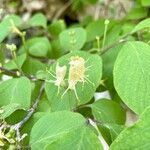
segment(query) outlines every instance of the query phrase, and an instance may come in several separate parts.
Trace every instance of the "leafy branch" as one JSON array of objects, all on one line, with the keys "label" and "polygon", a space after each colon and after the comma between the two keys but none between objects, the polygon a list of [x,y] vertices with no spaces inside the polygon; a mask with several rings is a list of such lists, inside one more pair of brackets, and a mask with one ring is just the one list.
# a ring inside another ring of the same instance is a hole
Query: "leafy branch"
[{"label": "leafy branch", "polygon": [[17,137],[18,149],[20,149],[20,142],[22,139],[21,135],[20,134],[20,130],[23,125],[28,121],[36,110],[38,106],[40,100],[44,91],[44,84],[43,82],[39,91],[39,93],[34,103],[30,109],[29,109],[27,114],[21,121],[11,127],[16,131]]}]

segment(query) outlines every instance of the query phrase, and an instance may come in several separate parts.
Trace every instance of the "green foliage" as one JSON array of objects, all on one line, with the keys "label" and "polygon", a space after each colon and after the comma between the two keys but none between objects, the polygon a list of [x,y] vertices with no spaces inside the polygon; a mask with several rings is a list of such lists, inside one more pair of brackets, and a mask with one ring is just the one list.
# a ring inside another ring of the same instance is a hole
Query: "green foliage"
[{"label": "green foliage", "polygon": [[114,102],[115,101],[105,100],[100,100],[92,104],[91,105],[91,106],[93,113],[94,116],[97,120],[102,122],[105,123],[120,124],[124,124],[125,122],[125,112],[118,103]]},{"label": "green foliage", "polygon": [[82,48],[86,41],[86,33],[84,29],[82,28],[77,27],[79,28],[74,28],[68,29],[60,33],[59,40],[60,38],[60,42],[62,49],[63,49],[67,51],[80,50]]},{"label": "green foliage", "polygon": [[33,38],[27,41],[25,47],[27,50],[28,48],[29,54],[31,54],[32,56],[39,57],[46,57],[51,51],[51,47],[50,43],[48,39],[44,37],[37,37]]},{"label": "green foliage", "polygon": [[96,39],[97,36],[100,37],[103,35],[104,31],[104,21],[102,20],[97,20],[99,21],[94,21],[88,24],[87,28],[86,26],[87,36],[87,41],[91,41]]},{"label": "green foliage", "polygon": [[[95,13],[105,5],[104,1],[92,0],[73,0],[67,2],[65,6],[60,9],[51,21],[42,13],[34,11],[30,18],[25,22],[19,16],[15,15],[1,16],[0,29],[0,149],[6,149],[10,150],[14,149],[49,150],[102,150],[107,145],[111,150],[130,149],[134,150],[138,149],[145,150],[149,149],[149,139],[150,135],[149,130],[150,92],[150,19],[147,17],[149,13],[149,0],[141,0],[135,1],[135,6],[129,11],[125,17],[118,20],[112,19],[108,20],[100,17],[96,19],[92,16],[80,16],[80,13],[85,10],[85,6],[96,4],[96,8]],[[64,14],[68,9],[70,13]],[[101,92],[106,93],[106,98]],[[15,9],[14,4],[10,3]]]},{"label": "green foliage", "polygon": [[[92,130],[90,126],[91,125],[88,125],[84,117],[79,114],[65,111],[61,111],[63,112],[58,112],[44,115],[34,126],[32,129],[31,133],[30,142],[31,147],[33,150],[44,149],[44,150],[49,149],[54,149],[58,150],[63,149],[69,150],[70,149],[77,150],[75,149],[101,150],[102,148],[97,136],[96,135]],[[53,123],[49,124],[49,121]],[[38,132],[35,131],[39,130],[38,131]],[[59,146],[62,145],[61,147]]]},{"label": "green foliage", "polygon": [[13,69],[17,69],[18,67],[19,66],[21,68],[26,59],[26,54],[21,54],[23,55],[20,55],[16,57],[16,61],[18,65],[18,66],[16,64],[14,60],[11,60],[4,64],[4,67],[11,70]]},{"label": "green foliage", "polygon": [[146,19],[142,21],[138,24],[137,24],[133,30],[132,31],[133,33],[139,31],[143,29],[147,29],[145,28],[149,29],[150,27],[150,18],[149,18],[147,19]]},{"label": "green foliage", "polygon": [[130,11],[130,12],[127,17],[127,19],[133,20],[140,19],[147,17],[148,13],[147,9],[142,7],[137,7],[139,8],[136,8]]},{"label": "green foliage", "polygon": [[1,32],[0,37],[0,44],[11,32],[12,34],[12,23],[16,24],[14,25],[18,27],[21,25],[21,21],[20,17],[19,17],[15,15],[9,15],[5,17],[1,23],[0,21],[0,34]]},{"label": "green foliage", "polygon": [[150,136],[149,131],[149,125],[150,121],[149,117],[150,111],[149,106],[142,114],[140,117],[138,122],[134,125],[130,127],[129,127],[122,132],[121,133],[117,138],[112,144],[110,148],[110,150],[120,150],[120,147],[123,147],[123,149],[138,149],[136,148],[143,150],[147,150],[150,144],[149,141]]},{"label": "green foliage", "polygon": [[21,105],[18,103],[11,103],[7,105],[3,105],[5,106],[1,107],[1,110],[0,119],[4,119],[11,115],[13,112],[19,109],[22,109]]},{"label": "green foliage", "polygon": [[[101,59],[98,55],[94,55],[86,53],[87,52],[74,51],[62,57],[58,60],[60,66],[62,66],[66,65],[67,67],[67,75],[65,79],[66,81],[65,85],[61,87],[59,92],[56,96],[55,92],[56,94],[58,90],[58,86],[57,86],[53,83],[51,83],[47,82],[45,88],[48,99],[50,102],[52,111],[68,109],[70,110],[75,108],[78,105],[84,104],[88,102],[92,98],[94,93],[96,89],[100,83],[101,78],[102,74],[102,64]],[[74,56],[78,56],[81,57],[86,61],[85,64],[85,70],[86,68],[85,75],[85,82],[83,86],[83,83],[77,83],[75,87],[79,99],[78,100],[76,96],[74,90],[68,90],[66,94],[62,97],[63,93],[65,92],[67,88],[69,83],[68,78],[69,66],[70,58]],[[54,80],[52,81],[57,80],[53,77],[52,77],[48,72],[47,77],[47,81]],[[48,71],[56,73],[56,64],[53,64],[55,65],[51,67],[53,68]],[[88,93],[85,95],[83,95],[83,93]]]},{"label": "green foliage", "polygon": [[150,5],[150,1],[148,0],[141,0],[141,2],[142,6],[147,7],[149,7]]},{"label": "green foliage", "polygon": [[65,20],[59,20],[53,23],[48,26],[48,29],[51,35],[55,37],[59,37],[58,36],[62,31],[66,29],[66,25],[64,21]]},{"label": "green foliage", "polygon": [[28,23],[29,26],[36,27],[41,27],[46,28],[47,26],[47,20],[45,16],[41,13],[36,13],[38,14],[33,15],[30,19]]},{"label": "green foliage", "polygon": [[144,43],[140,42],[127,42],[122,48],[119,54],[115,63],[114,70],[114,84],[117,91],[122,100],[133,110],[138,114],[142,113],[146,107],[150,105],[150,100],[149,102],[150,95],[148,91],[149,91],[150,87],[149,88],[150,77],[149,72],[150,72],[149,68],[150,60],[150,46]]},{"label": "green foliage", "polygon": [[[27,77],[22,77],[20,78],[7,80],[7,81],[1,83],[0,85],[0,89],[1,97],[0,106],[1,106],[5,106],[4,109],[2,108],[4,107],[0,108],[5,111],[4,112],[2,111],[3,113],[1,114],[6,113],[6,110],[12,111],[7,113],[11,113],[10,114],[14,111],[20,107],[20,108],[24,109],[28,109],[30,106],[31,100],[30,102],[31,94],[31,85],[29,79],[25,78]],[[4,115],[9,116],[8,115],[4,114]],[[10,108],[10,109],[7,108],[11,107]],[[22,89],[21,91],[19,90]],[[14,109],[11,108],[13,107]],[[11,109],[13,110],[10,110]]]}]

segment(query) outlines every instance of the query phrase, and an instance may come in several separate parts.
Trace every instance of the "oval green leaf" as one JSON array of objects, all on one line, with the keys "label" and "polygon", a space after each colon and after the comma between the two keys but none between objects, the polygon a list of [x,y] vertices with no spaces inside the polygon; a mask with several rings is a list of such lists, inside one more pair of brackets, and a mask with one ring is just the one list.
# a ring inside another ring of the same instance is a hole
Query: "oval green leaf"
[{"label": "oval green leaf", "polygon": [[83,28],[79,27],[77,28],[73,28],[62,31],[59,36],[60,43],[63,50],[67,51],[80,50],[82,48],[86,41],[86,32]]},{"label": "oval green leaf", "polygon": [[8,105],[13,103],[21,105],[19,106],[25,109],[28,109],[30,107],[31,91],[31,84],[29,80],[25,77],[21,77],[21,78],[12,79],[5,81],[0,84],[0,106]]},{"label": "oval green leaf", "polygon": [[30,141],[31,149],[34,150],[62,150],[62,149],[69,150],[97,150],[102,150],[102,146],[98,138],[91,128],[91,126],[87,125],[86,119],[82,116],[80,114],[64,111],[60,111],[62,112],[57,112],[49,114],[47,114],[37,121],[33,127],[31,132]]},{"label": "oval green leaf", "polygon": [[[88,52],[79,51],[75,51],[73,52],[68,54],[62,57],[58,60],[60,66],[67,66],[67,73],[65,77],[65,85],[60,87],[60,91],[57,95],[58,87],[53,83],[46,82],[46,84],[45,88],[48,99],[50,102],[52,109],[52,111],[62,110],[66,109],[68,110],[73,109],[77,106],[89,102],[93,96],[95,92],[97,87],[99,86],[102,74],[102,62],[100,56],[87,53]],[[68,86],[68,78],[69,66],[70,58],[73,56],[78,56],[82,58],[86,61],[85,64],[86,71],[85,72],[85,77],[86,77],[84,85],[80,82],[79,82],[75,85],[76,89],[76,92],[78,96],[78,100],[75,94],[75,91],[71,90],[68,90],[65,94],[64,93],[66,90]],[[56,62],[50,69],[49,71],[53,73],[54,72],[55,74],[56,70]],[[48,76],[47,81],[51,80],[55,81],[56,79],[50,75],[48,72]],[[63,94],[65,95],[64,96],[62,96]]]},{"label": "oval green leaf", "polygon": [[9,15],[5,17],[0,24],[0,43],[10,34],[12,30],[12,27],[11,20],[17,28],[18,27],[21,25],[21,18],[16,15]]},{"label": "oval green leaf", "polygon": [[36,37],[34,38],[33,38],[28,41],[27,40],[26,46],[28,49],[30,54],[36,57],[46,57],[49,52],[50,54],[51,48],[51,46],[49,40],[45,37]]},{"label": "oval green leaf", "polygon": [[149,129],[150,119],[149,115],[150,113],[150,108],[147,108],[144,112],[140,117],[139,121],[134,125],[130,127],[125,129],[125,130],[121,132],[117,138],[112,144],[110,147],[110,150],[121,150],[119,149],[128,150],[148,150],[150,146],[150,141],[149,143],[150,135],[150,127]]},{"label": "oval green leaf", "polygon": [[120,124],[124,124],[125,122],[126,116],[125,112],[121,106],[117,103],[111,100],[107,100],[103,99],[105,100],[100,100],[90,105],[92,109],[92,112],[96,120],[97,120],[103,123],[107,123]]},{"label": "oval green leaf", "polygon": [[37,27],[40,26],[44,28],[48,27],[47,26],[47,20],[45,16],[41,13],[36,13],[38,14],[33,15],[28,22],[29,26]]},{"label": "oval green leaf", "polygon": [[132,33],[134,33],[143,29],[147,29],[145,28],[149,29],[150,32],[150,18],[149,18],[147,19],[146,19],[137,24],[133,30],[132,29]]},{"label": "oval green leaf", "polygon": [[113,75],[114,73],[114,85],[118,93],[121,98],[129,108],[131,108],[135,113],[140,114],[146,107],[150,105],[150,55],[150,46],[144,43],[140,42],[127,42],[122,48],[119,54],[115,63],[114,70]]}]

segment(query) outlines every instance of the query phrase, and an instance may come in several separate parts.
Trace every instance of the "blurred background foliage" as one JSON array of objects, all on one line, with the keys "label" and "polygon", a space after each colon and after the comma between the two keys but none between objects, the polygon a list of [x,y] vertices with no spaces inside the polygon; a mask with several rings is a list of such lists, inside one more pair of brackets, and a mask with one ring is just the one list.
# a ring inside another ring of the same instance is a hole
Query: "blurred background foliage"
[{"label": "blurred background foliage", "polygon": [[39,11],[44,13],[47,17],[49,21],[56,19],[58,18],[56,17],[62,17],[66,19],[68,21],[79,21],[83,20],[85,16],[91,16],[96,19],[100,17],[111,18],[117,19],[121,19],[126,15],[129,13],[129,19],[144,17],[148,14],[149,0],[1,0],[0,3],[0,8],[3,8],[5,12],[4,13],[6,14],[11,13],[15,13],[20,15],[26,20],[33,14]]}]

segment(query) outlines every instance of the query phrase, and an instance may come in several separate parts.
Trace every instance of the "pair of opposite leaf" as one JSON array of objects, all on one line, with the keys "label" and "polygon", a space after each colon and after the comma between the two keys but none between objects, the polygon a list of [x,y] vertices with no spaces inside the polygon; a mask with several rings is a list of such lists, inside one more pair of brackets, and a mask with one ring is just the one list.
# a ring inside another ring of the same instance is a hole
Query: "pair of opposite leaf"
[{"label": "pair of opposite leaf", "polygon": [[[75,94],[77,100],[79,100],[79,99],[76,89],[76,85],[79,81],[80,82],[82,83],[82,87],[84,87],[84,83],[87,82],[88,82],[94,85],[94,83],[93,83],[88,79],[88,75],[85,74],[87,69],[90,67],[90,66],[87,68],[85,66],[86,61],[81,57],[77,56],[72,56],[70,59],[69,66],[70,64],[69,71],[69,76],[67,80],[68,82],[68,86],[64,93],[62,94],[62,98],[68,91],[69,90],[73,90]],[[64,86],[66,73],[67,71],[67,67],[66,65],[62,66],[61,65],[60,67],[58,62],[56,66],[56,71],[55,75],[49,71],[48,72],[49,74],[55,78],[55,80],[46,80],[47,82],[54,83],[58,88],[58,93],[59,95],[60,87],[63,86]]]}]

